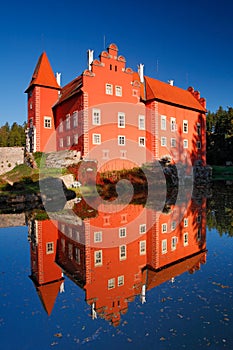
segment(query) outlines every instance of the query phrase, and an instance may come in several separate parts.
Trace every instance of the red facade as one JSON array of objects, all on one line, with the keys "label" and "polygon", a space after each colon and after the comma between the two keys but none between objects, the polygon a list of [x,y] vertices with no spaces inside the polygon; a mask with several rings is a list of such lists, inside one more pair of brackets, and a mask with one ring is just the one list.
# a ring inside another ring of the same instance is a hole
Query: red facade
[{"label": "red facade", "polygon": [[[205,100],[201,98],[199,92],[191,88],[184,90],[170,84],[159,81],[143,75],[143,65],[140,65],[138,73],[127,67],[125,58],[118,53],[118,49],[115,44],[111,44],[108,49],[100,54],[98,59],[94,59],[92,51],[88,50],[88,68],[79,76],[62,88],[60,88],[51,72],[51,67],[40,58],[28,89],[28,118],[29,126],[28,149],[42,151],[75,149],[80,152],[80,158],[98,160],[98,169],[101,171],[135,167],[151,161],[158,160],[164,157],[169,157],[173,163],[181,162],[192,166],[198,163],[206,165],[205,120]],[[50,136],[45,127],[45,116],[51,117]],[[42,75],[44,80],[47,74],[42,74],[45,70],[49,71],[47,83],[37,78]],[[38,98],[36,94],[40,94],[39,104],[40,108],[33,102]],[[36,141],[31,137],[33,128],[36,130]],[[50,138],[52,139],[50,147],[46,148],[46,143]],[[36,149],[32,143],[36,142]],[[56,146],[53,142],[56,137]]]}]

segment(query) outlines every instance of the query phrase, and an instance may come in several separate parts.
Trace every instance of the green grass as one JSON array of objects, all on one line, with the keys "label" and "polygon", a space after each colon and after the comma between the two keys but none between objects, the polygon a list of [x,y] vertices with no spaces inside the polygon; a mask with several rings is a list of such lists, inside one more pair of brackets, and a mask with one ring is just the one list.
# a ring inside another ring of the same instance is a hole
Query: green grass
[{"label": "green grass", "polygon": [[211,166],[212,168],[212,175],[214,179],[221,179],[232,178],[233,176],[233,166]]}]

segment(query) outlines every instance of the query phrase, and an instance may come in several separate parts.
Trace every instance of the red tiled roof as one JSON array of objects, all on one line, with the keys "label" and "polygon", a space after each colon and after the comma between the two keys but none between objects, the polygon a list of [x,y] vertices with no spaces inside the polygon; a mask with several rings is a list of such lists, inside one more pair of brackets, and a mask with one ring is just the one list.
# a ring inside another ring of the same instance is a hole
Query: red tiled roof
[{"label": "red tiled roof", "polygon": [[75,94],[81,91],[81,89],[83,85],[83,79],[82,75],[73,80],[62,88],[59,99],[55,105],[54,106],[58,105],[65,100],[69,98]]},{"label": "red tiled roof", "polygon": [[170,84],[145,76],[146,96],[146,100],[152,100],[154,99],[159,100],[188,108],[196,110],[203,112],[206,112],[205,108],[201,104],[189,91],[179,88],[175,86],[171,86]]},{"label": "red tiled roof", "polygon": [[36,67],[32,76],[32,78],[28,88],[27,88],[25,92],[29,92],[28,91],[32,86],[36,85],[54,88],[55,89],[60,89],[60,87],[58,84],[54,74],[47,56],[45,52],[43,52],[40,57],[37,63]]}]

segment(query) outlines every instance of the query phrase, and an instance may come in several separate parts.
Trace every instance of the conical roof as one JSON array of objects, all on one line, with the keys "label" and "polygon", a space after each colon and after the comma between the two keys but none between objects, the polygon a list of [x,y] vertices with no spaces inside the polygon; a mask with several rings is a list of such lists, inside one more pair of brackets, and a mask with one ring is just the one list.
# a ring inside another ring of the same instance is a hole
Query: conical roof
[{"label": "conical roof", "polygon": [[38,61],[32,77],[31,81],[28,87],[25,92],[29,92],[27,91],[33,86],[38,85],[36,86],[41,86],[48,87],[56,89],[60,89],[60,87],[58,84],[54,74],[47,56],[45,52],[43,52],[40,57]]}]

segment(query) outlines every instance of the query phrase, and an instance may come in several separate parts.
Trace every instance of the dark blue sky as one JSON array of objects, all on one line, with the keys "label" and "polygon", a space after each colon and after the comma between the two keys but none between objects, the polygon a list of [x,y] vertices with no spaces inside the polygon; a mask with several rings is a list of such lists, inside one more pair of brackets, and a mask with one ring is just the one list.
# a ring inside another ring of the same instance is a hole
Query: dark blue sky
[{"label": "dark blue sky", "polygon": [[195,0],[191,1],[177,0],[132,1],[126,0],[111,1],[47,0],[35,1],[5,1],[1,3],[0,14],[0,42],[1,46],[0,67],[0,126],[7,121],[11,124],[15,121],[21,124],[26,120],[26,96],[24,92],[28,85],[40,54],[46,51],[54,72],[58,71],[62,73],[62,86],[81,73],[86,67],[86,49],[94,49],[94,54],[97,58],[99,53],[111,43],[117,44],[119,51],[126,58],[127,66],[137,71],[137,65],[142,62],[145,66],[145,74],[163,81],[174,79],[175,85],[185,89],[190,85],[200,91],[201,95],[207,99],[207,109],[215,112],[220,105],[226,108],[233,105],[233,2],[229,0]]}]

